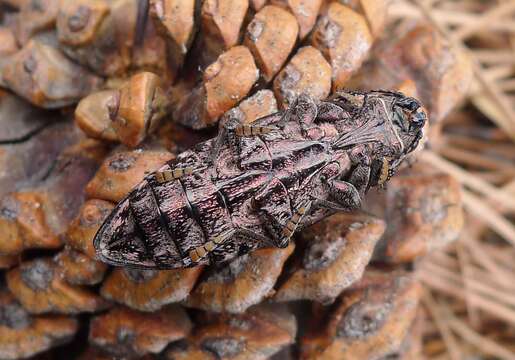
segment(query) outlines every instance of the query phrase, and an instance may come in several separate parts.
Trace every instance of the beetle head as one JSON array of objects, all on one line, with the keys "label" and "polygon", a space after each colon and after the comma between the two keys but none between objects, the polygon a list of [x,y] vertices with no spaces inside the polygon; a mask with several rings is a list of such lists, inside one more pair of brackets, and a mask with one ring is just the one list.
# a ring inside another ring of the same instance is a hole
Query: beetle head
[{"label": "beetle head", "polygon": [[413,151],[418,147],[419,143],[423,136],[423,129],[427,121],[427,116],[426,112],[419,102],[415,99],[397,93],[395,94],[403,96],[395,99],[392,104],[392,115],[391,120],[403,144],[403,155],[406,155]]},{"label": "beetle head", "polygon": [[371,98],[375,97],[377,102],[381,104],[385,119],[385,130],[389,129],[386,143],[381,144],[382,151],[380,153],[382,157],[373,159],[372,166],[372,175],[373,183],[381,185],[390,178],[397,169],[401,163],[408,155],[419,147],[420,142],[423,137],[423,129],[427,122],[427,114],[418,100],[406,96],[399,92],[381,91],[371,92]]}]

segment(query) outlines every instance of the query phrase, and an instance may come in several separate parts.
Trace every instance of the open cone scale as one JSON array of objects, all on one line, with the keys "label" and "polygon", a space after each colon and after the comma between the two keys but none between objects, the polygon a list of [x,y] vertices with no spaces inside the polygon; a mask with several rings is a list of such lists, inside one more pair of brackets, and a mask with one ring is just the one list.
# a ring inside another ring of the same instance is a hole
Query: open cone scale
[{"label": "open cone scale", "polygon": [[[139,0],[20,1],[0,0],[0,84],[5,90],[0,93],[0,266],[2,274],[0,305],[0,358],[14,359],[30,357],[100,359],[130,358],[203,359],[384,359],[458,359],[477,354],[504,359],[515,359],[514,245],[515,175],[514,57],[515,7],[510,2],[450,1],[385,1],[221,0],[217,1]],[[115,204],[151,170],[214,133],[219,121],[227,113],[247,123],[286,107],[302,92],[320,100],[339,89],[380,89],[398,90],[420,99],[430,114],[427,149],[413,158],[413,166],[402,169],[385,189],[367,195],[365,212],[335,215],[297,235],[293,244],[285,249],[262,249],[217,268],[202,267],[169,271],[112,269],[96,260],[91,238]],[[141,15],[149,7],[146,22]]]}]

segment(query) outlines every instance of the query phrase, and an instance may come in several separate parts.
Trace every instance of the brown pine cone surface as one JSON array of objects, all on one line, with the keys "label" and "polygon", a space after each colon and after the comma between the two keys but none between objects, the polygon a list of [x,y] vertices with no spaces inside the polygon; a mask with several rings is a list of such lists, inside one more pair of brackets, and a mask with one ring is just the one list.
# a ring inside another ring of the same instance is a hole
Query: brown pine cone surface
[{"label": "brown pine cone surface", "polygon": [[219,266],[172,270],[149,270],[109,267],[97,260],[92,242],[96,232],[115,204],[148,174],[193,145],[213,135],[220,120],[230,116],[246,124],[282,109],[288,109],[302,93],[320,101],[339,89],[392,89],[418,96],[431,115],[430,136],[439,137],[438,123],[465,94],[470,68],[468,60],[427,25],[413,24],[406,28],[388,24],[385,2],[365,0],[345,1],[273,0],[230,1],[126,0],[82,0],[73,2],[47,1],[0,1],[4,13],[0,27],[0,84],[6,91],[0,91],[0,165],[5,171],[0,172],[0,270],[5,281],[0,283],[0,358],[20,359],[43,353],[44,358],[119,359],[267,359],[271,358],[348,359],[410,358],[422,334],[416,331],[420,285],[410,263],[456,239],[463,223],[459,185],[442,172],[405,169],[384,190],[366,197],[366,213],[336,214],[302,231],[286,249],[261,249]]}]

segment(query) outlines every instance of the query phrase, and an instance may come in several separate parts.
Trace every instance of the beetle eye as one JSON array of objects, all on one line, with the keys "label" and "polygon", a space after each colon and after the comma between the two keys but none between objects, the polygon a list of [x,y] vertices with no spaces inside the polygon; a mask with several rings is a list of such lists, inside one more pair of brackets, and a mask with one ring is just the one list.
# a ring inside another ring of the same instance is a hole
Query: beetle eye
[{"label": "beetle eye", "polygon": [[422,128],[425,124],[427,117],[424,111],[422,109],[411,114],[410,119],[410,131],[411,129],[415,129],[417,130]]},{"label": "beetle eye", "polygon": [[417,110],[420,106],[418,102],[415,100],[411,98],[405,98],[401,100],[396,102],[396,104],[397,104],[403,108],[412,112]]},{"label": "beetle eye", "polygon": [[410,100],[406,107],[408,109],[411,111],[414,111],[418,109],[419,108],[419,104],[416,101]]}]

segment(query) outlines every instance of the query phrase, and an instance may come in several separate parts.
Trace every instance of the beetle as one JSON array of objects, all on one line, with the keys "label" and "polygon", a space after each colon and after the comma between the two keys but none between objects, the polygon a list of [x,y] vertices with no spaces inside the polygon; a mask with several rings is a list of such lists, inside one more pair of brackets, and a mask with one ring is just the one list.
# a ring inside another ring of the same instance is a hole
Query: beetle
[{"label": "beetle", "polygon": [[94,245],[101,260],[112,265],[166,269],[221,263],[258,248],[275,246],[281,248],[286,247],[295,232],[338,211],[351,211],[359,208],[364,195],[370,187],[384,184],[394,173],[406,156],[416,149],[422,137],[427,115],[419,102],[398,92],[382,91],[365,92],[338,92],[327,100],[318,102],[302,94],[289,109],[261,118],[250,124],[242,124],[228,113],[221,121],[218,136],[182,153],[149,175],[118,204],[99,229],[94,239]]}]

